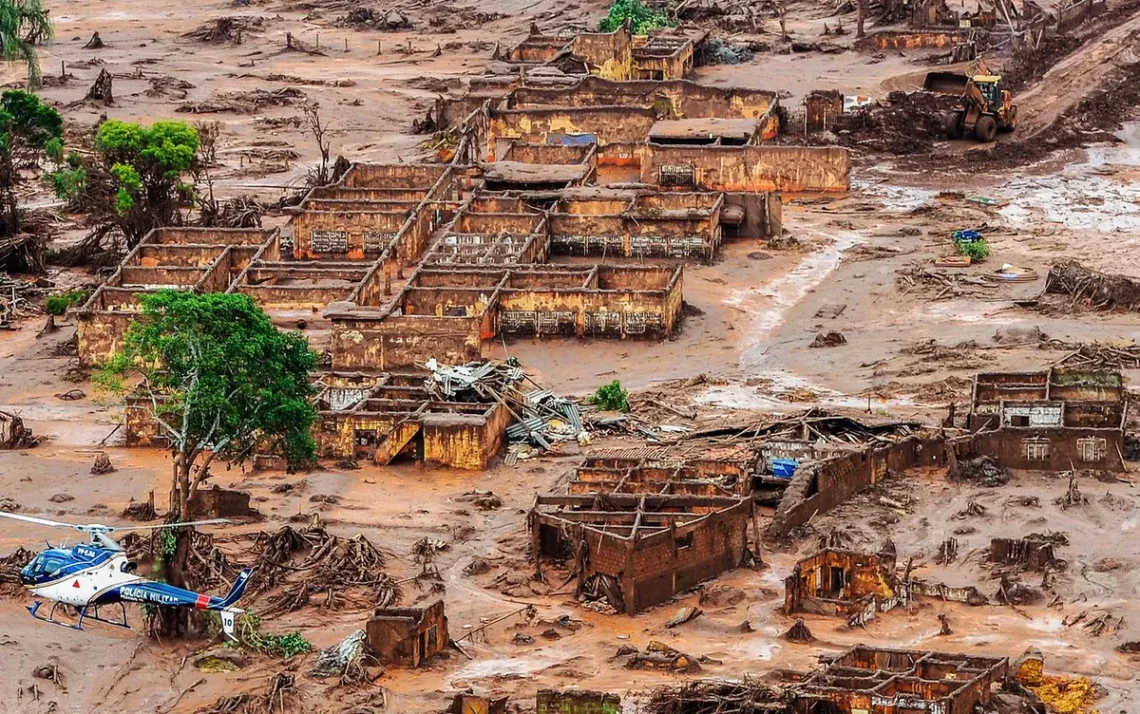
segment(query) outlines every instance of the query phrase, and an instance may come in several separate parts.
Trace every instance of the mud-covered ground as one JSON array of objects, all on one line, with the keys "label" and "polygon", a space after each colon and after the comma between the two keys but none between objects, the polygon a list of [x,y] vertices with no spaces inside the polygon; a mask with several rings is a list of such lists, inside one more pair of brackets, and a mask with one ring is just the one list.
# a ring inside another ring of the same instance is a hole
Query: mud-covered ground
[{"label": "mud-covered ground", "polygon": [[[417,584],[413,544],[426,536],[448,544],[437,556],[452,635],[462,648],[418,671],[390,670],[373,685],[351,690],[305,678],[313,656],[287,663],[251,656],[239,672],[203,672],[194,666],[194,653],[217,643],[148,641],[138,630],[143,615],[132,608],[130,632],[93,624],[81,633],[32,621],[23,596],[0,598],[0,712],[197,712],[230,694],[263,691],[270,675],[286,667],[298,673],[298,711],[333,712],[387,701],[388,712],[441,712],[459,688],[510,695],[523,707],[538,688],[575,686],[616,691],[630,702],[679,675],[627,670],[613,657],[619,646],[659,640],[707,661],[704,674],[728,677],[813,668],[818,655],[858,643],[1017,655],[1030,645],[1045,651],[1049,670],[1090,676],[1105,689],[1100,712],[1132,711],[1138,692],[1131,660],[1114,648],[1138,638],[1136,500],[1131,482],[1081,484],[1089,503],[1063,511],[1053,502],[1069,485],[1055,474],[1016,474],[1007,486],[991,489],[951,483],[939,472],[904,474],[814,522],[790,542],[757,544],[765,567],[735,571],[636,617],[598,614],[572,601],[572,586],[531,586],[524,515],[535,494],[558,487],[583,449],[572,443],[556,455],[474,474],[403,465],[294,474],[218,471],[218,485],[248,489],[266,521],[214,532],[234,560],[250,557],[237,537],[317,512],[335,535],[364,534],[380,547],[408,605],[436,596],[429,583]],[[498,345],[492,357],[517,356],[538,381],[565,394],[584,394],[615,378],[636,392],[669,382],[669,399],[697,407],[699,425],[791,412],[816,404],[858,415],[940,418],[951,401],[965,407],[971,376],[979,370],[1043,369],[1068,353],[1043,347],[1042,335],[1069,343],[1136,338],[1136,316],[1033,305],[1052,263],[1070,257],[1100,269],[1140,276],[1140,130],[1126,124],[1120,142],[1044,155],[1014,171],[976,158],[973,143],[936,141],[937,169],[860,151],[847,197],[787,200],[783,210],[787,241],[728,243],[715,263],[685,268],[685,301],[691,305],[679,336],[664,342],[513,341]],[[243,93],[294,87],[318,102],[333,128],[333,153],[368,161],[421,160],[420,140],[407,131],[446,83],[481,71],[497,43],[517,41],[533,19],[546,29],[598,21],[601,2],[403,3],[414,29],[386,32],[337,26],[349,9],[318,2],[185,3],[63,0],[51,5],[58,40],[40,52],[45,74],[70,76],[43,90],[72,123],[94,123],[100,116],[147,121],[169,117],[222,122],[217,189],[226,196],[249,192],[271,200],[303,180],[317,149],[299,122],[299,102],[207,114],[179,113],[177,108],[245,101]],[[26,512],[81,522],[118,522],[123,507],[154,489],[162,511],[170,472],[164,453],[117,447],[122,408],[89,384],[64,381],[73,358],[56,356],[75,328],[38,338],[42,318],[0,335],[0,408],[20,413],[45,443],[26,451],[0,452],[0,498],[12,498]],[[817,642],[803,646],[778,639],[793,621],[781,614],[784,575],[834,527],[855,547],[875,550],[887,536],[923,578],[995,592],[994,575],[978,554],[992,538],[1058,530],[1070,543],[1057,551],[1069,566],[1052,584],[1055,603],[1009,607],[920,602],[855,630],[827,617],[806,617]],[[879,97],[921,84],[923,53],[761,53],[749,63],[699,69],[696,78],[720,85],[742,84],[787,92],[789,105],[816,87]],[[1083,68],[1128,60],[1135,12],[1025,90],[1027,137],[1085,94]],[[368,611],[309,608],[265,622],[271,632],[298,629],[318,647],[331,645],[364,623]],[[987,263],[964,269],[934,269],[932,259],[952,253],[949,233],[963,228],[981,228],[994,251]],[[181,35],[228,14],[256,17],[240,42],[202,43]],[[831,7],[793,3],[789,27],[798,39],[817,41]],[[0,554],[67,536],[18,524],[0,523]],[[1085,610],[1125,618],[1121,629],[1095,637],[1069,621]],[[115,74],[113,107],[79,101],[101,69]],[[1037,272],[1037,282],[1003,284],[990,276],[1006,263]],[[957,530],[960,557],[947,567],[932,561],[939,544]],[[663,627],[680,607],[698,603],[705,615],[676,629]],[[495,510],[473,509],[467,493],[490,489],[505,502]],[[118,471],[101,477],[88,473],[96,449],[105,449]],[[476,627],[530,605],[539,613],[529,624],[518,614],[469,636]],[[323,56],[284,51],[286,33],[320,49]],[[842,331],[846,345],[810,348],[818,332]],[[62,685],[32,678],[34,668],[57,662]],[[769,19],[753,38],[776,43],[779,27]],[[981,517],[955,518],[971,499],[987,509]],[[490,572],[467,576],[465,569],[476,557],[490,564]],[[108,46],[96,51],[81,49],[95,30]],[[610,436],[594,446],[634,446],[641,442]],[[940,637],[938,614],[947,614],[954,634]],[[74,387],[88,395],[73,402],[56,397]]]}]

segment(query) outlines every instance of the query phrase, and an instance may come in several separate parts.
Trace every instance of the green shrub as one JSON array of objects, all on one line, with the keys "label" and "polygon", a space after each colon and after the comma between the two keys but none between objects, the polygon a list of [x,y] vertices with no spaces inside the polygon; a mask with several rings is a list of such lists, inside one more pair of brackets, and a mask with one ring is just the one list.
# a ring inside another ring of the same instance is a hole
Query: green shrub
[{"label": "green shrub", "polygon": [[261,619],[255,614],[247,612],[241,615],[237,634],[239,642],[243,645],[268,656],[287,659],[296,655],[308,653],[313,650],[312,644],[297,631],[281,635],[261,633]]},{"label": "green shrub", "polygon": [[619,379],[599,387],[591,399],[591,403],[606,411],[613,411],[630,412],[630,406],[628,399],[629,393],[623,389]]},{"label": "green shrub", "polygon": [[987,242],[983,239],[970,242],[960,242],[956,243],[959,253],[970,258],[972,262],[981,262],[990,257],[991,250]]},{"label": "green shrub", "polygon": [[599,28],[601,32],[614,32],[628,20],[632,34],[643,35],[652,30],[673,26],[674,24],[666,14],[652,9],[640,0],[614,0],[609,9],[608,16],[601,21]]},{"label": "green shrub", "polygon": [[48,314],[56,316],[63,316],[70,306],[85,302],[89,295],[88,291],[80,290],[76,290],[55,295],[49,296],[45,302],[45,309]]}]

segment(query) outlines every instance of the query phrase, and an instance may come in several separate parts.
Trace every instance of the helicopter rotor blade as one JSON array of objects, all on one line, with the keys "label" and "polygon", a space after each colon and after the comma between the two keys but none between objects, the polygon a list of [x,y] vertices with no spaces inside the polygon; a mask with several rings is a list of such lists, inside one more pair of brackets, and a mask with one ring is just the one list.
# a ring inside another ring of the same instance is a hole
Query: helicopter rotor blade
[{"label": "helicopter rotor blade", "polygon": [[109,527],[108,530],[114,532],[121,532],[147,530],[156,530],[168,528],[176,528],[201,525],[229,524],[232,522],[227,519],[210,519],[203,520],[165,524],[133,526]]},{"label": "helicopter rotor blade", "polygon": [[81,530],[80,526],[73,524],[56,521],[2,511],[0,511],[0,517],[4,517],[17,520],[53,527],[60,527]]}]

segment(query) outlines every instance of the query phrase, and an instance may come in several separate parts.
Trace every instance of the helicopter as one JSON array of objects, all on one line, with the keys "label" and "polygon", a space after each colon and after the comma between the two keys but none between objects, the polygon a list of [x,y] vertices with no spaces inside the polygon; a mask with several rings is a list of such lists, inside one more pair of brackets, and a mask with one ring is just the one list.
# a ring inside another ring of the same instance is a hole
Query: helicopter
[{"label": "helicopter", "polygon": [[[42,598],[26,608],[35,619],[83,631],[83,621],[95,621],[129,629],[125,602],[135,602],[164,607],[189,607],[219,612],[225,636],[235,641],[235,618],[243,611],[235,606],[245,591],[252,569],[247,567],[241,571],[225,597],[210,596],[145,578],[136,573],[137,565],[128,559],[122,547],[109,535],[114,532],[152,530],[167,528],[230,523],[224,519],[203,520],[160,525],[119,527],[99,524],[80,525],[0,511],[0,517],[51,527],[74,529],[91,536],[91,542],[70,547],[50,547],[36,555],[20,572],[21,583],[35,596]],[[56,610],[61,604],[78,609],[78,622],[71,624],[55,619]],[[119,605],[122,619],[111,619],[100,616],[100,606]],[[53,603],[47,617],[39,612],[44,599]]]}]

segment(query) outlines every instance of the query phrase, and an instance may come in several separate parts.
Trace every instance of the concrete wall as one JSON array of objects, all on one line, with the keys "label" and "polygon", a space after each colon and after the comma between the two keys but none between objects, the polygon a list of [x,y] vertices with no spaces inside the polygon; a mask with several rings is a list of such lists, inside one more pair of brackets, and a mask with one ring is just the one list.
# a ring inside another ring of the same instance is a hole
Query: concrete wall
[{"label": "concrete wall", "polygon": [[849,154],[847,149],[835,147],[752,146],[728,147],[712,146],[692,147],[648,144],[641,165],[641,181],[656,186],[662,166],[693,166],[696,188],[718,191],[778,191],[786,193],[815,193],[846,192],[849,187]]},{"label": "concrete wall", "polygon": [[495,161],[496,142],[513,140],[528,143],[596,143],[601,146],[613,143],[642,143],[657,119],[657,113],[651,108],[605,106],[584,106],[492,111],[488,131],[486,155],[488,160]]},{"label": "concrete wall", "polygon": [[572,689],[568,690],[556,690],[545,689],[537,691],[535,714],[621,714],[622,710],[620,696],[611,693]]},{"label": "concrete wall", "polygon": [[947,443],[941,438],[928,438],[910,437],[891,445],[859,451],[804,465],[800,467],[788,485],[783,498],[767,529],[768,537],[781,538],[793,529],[805,523],[817,513],[824,513],[845,502],[854,494],[879,481],[890,471],[898,474],[911,467],[945,464]]},{"label": "concrete wall", "polygon": [[859,49],[891,49],[898,50],[928,48],[946,49],[966,41],[968,37],[968,32],[953,30],[912,32],[898,31],[883,31],[874,33],[856,42],[855,47]]},{"label": "concrete wall", "polygon": [[[293,257],[298,260],[364,260],[367,254],[378,255],[388,247],[408,219],[404,212],[357,211],[305,211],[295,216],[291,223],[293,231]],[[322,240],[314,241],[314,233],[336,234],[337,248],[331,249],[321,246]]]},{"label": "concrete wall", "polygon": [[976,435],[972,454],[989,455],[1007,468],[1032,470],[1063,471],[1073,469],[1094,469],[1118,472],[1126,470],[1123,458],[1123,433],[1121,429],[1064,427],[1052,428],[1006,427],[999,430]]},{"label": "concrete wall", "polygon": [[371,369],[386,370],[415,367],[433,356],[446,364],[460,364],[480,359],[481,339],[483,321],[482,317],[438,317],[426,315],[363,319],[333,316],[331,349],[333,369]]},{"label": "concrete wall", "polygon": [[492,405],[481,415],[465,415],[426,413],[421,419],[424,437],[424,462],[438,463],[455,468],[481,470],[485,469],[497,453],[505,436],[505,430],[513,417],[504,405]]}]

